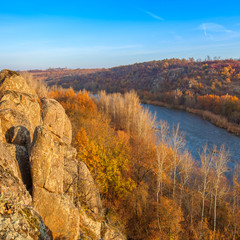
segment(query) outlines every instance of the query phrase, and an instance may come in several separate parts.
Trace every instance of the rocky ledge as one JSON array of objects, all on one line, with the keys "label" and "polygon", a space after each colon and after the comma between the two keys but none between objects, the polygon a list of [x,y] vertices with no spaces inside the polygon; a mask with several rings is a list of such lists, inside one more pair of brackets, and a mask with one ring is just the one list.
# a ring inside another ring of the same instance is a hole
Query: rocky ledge
[{"label": "rocky ledge", "polygon": [[104,221],[102,201],[93,179],[86,165],[76,159],[76,149],[71,146],[72,132],[71,123],[60,103],[53,99],[45,98],[39,98],[35,91],[29,87],[25,80],[16,72],[4,69],[0,74],[0,192],[0,239],[7,239],[103,239],[107,240],[112,239],[125,240],[126,238],[120,231],[109,225]]}]

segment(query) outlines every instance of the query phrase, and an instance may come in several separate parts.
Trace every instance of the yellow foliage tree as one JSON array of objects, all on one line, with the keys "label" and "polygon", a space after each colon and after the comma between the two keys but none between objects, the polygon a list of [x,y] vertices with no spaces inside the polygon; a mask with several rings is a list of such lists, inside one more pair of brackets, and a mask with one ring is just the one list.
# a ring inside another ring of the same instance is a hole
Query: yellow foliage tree
[{"label": "yellow foliage tree", "polygon": [[89,140],[85,130],[82,127],[77,134],[74,142],[78,152],[77,157],[79,161],[83,161],[88,167],[100,189],[100,191],[103,197],[109,200],[113,200],[113,201],[125,198],[128,194],[135,186],[134,181],[130,178],[129,171],[129,165],[128,144],[126,135],[122,132],[118,132],[117,134],[112,136],[111,144],[109,141],[105,146],[102,141],[101,143],[101,138],[94,140]]}]

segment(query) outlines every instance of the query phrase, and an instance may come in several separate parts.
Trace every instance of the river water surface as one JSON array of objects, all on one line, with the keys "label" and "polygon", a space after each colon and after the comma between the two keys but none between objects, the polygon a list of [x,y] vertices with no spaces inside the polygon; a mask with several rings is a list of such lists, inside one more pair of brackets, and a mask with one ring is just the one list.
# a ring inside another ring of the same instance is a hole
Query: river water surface
[{"label": "river water surface", "polygon": [[219,128],[215,126],[211,123],[202,119],[198,116],[185,111],[170,109],[164,107],[160,107],[151,105],[142,105],[150,110],[149,111],[156,115],[156,120],[158,121],[163,120],[169,123],[170,127],[175,126],[179,123],[180,125],[180,131],[183,131],[185,136],[186,142],[186,146],[191,153],[195,159],[199,160],[199,156],[198,151],[207,143],[211,149],[215,144],[219,148],[223,143],[229,151],[231,156],[231,163],[234,163],[236,161],[240,163],[240,138],[228,132],[224,129]]}]

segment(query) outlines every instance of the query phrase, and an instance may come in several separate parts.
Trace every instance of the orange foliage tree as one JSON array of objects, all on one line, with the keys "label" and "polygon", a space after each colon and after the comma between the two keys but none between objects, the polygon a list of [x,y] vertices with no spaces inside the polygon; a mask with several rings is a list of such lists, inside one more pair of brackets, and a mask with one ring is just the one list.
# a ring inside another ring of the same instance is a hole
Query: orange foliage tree
[{"label": "orange foliage tree", "polygon": [[80,91],[76,94],[72,88],[67,89],[59,88],[52,88],[48,94],[49,97],[58,100],[62,105],[66,111],[68,115],[72,116],[76,112],[82,115],[83,116],[95,114],[97,113],[97,109],[96,106],[92,100],[89,96],[89,94],[85,91]]}]

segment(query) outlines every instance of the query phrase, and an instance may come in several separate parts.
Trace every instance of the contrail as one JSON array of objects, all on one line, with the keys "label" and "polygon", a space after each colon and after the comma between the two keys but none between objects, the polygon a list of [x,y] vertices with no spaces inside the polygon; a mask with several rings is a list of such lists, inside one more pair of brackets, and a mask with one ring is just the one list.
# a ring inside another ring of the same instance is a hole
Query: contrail
[{"label": "contrail", "polygon": [[154,18],[158,20],[163,21],[164,19],[156,15],[151,12],[147,11],[144,11],[145,13]]},{"label": "contrail", "polygon": [[205,25],[206,24],[202,24],[202,28],[204,32],[205,37],[207,37],[207,33]]}]

